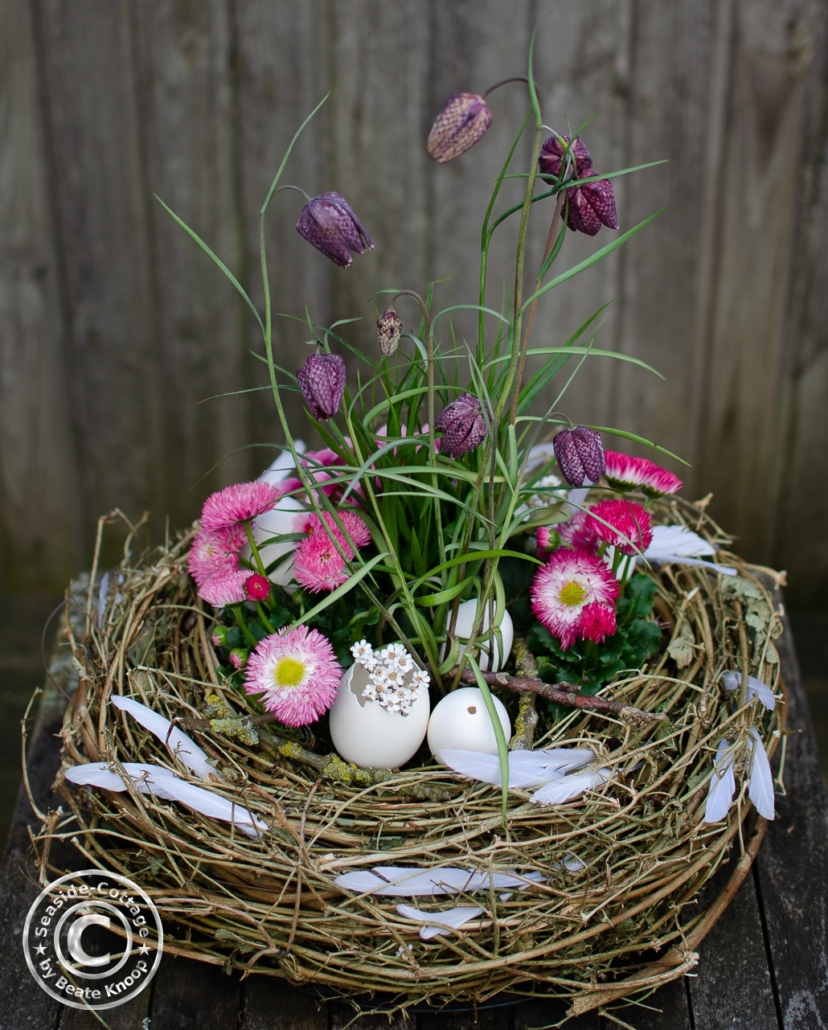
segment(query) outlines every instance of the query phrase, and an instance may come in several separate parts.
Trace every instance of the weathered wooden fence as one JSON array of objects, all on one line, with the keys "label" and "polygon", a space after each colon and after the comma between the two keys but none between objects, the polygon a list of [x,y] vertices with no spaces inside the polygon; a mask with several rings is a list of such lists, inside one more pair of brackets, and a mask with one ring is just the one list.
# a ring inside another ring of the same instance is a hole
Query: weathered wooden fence
[{"label": "weathered wooden fence", "polygon": [[[56,585],[88,561],[95,517],[113,507],[186,524],[209,489],[262,468],[271,452],[244,447],[279,437],[265,393],[198,402],[264,382],[253,322],[234,291],[153,199],[156,192],[212,245],[258,301],[257,210],[294,128],[329,88],[332,97],[294,152],[286,178],[313,193],[335,188],[348,198],[376,240],[376,250],[341,272],[305,244],[292,229],[303,201],[294,193],[279,194],[268,221],[268,241],[276,311],[328,324],[338,318],[364,318],[348,330],[354,342],[373,347],[374,291],[387,286],[423,289],[430,280],[453,277],[437,288],[440,304],[476,300],[476,243],[489,185],[527,105],[520,86],[493,94],[494,124],[485,141],[451,166],[438,167],[422,146],[429,123],[447,95],[523,71],[531,27],[539,21],[536,62],[547,124],[563,130],[597,113],[585,136],[599,171],[668,157],[671,163],[616,182],[622,229],[665,205],[669,210],[611,259],[548,297],[537,315],[535,341],[562,342],[597,306],[612,300],[596,345],[640,356],[664,372],[666,384],[625,363],[590,360],[565,401],[575,419],[623,427],[659,442],[689,460],[689,494],[715,493],[712,510],[739,538],[744,555],[788,568],[796,603],[822,606],[828,581],[828,412],[828,207],[826,203],[826,5],[818,0],[93,0],[2,0],[0,9],[0,553],[6,587]],[[300,323],[279,319],[278,350],[284,365],[299,366],[305,334]],[[568,238],[564,260],[575,261],[611,237],[605,229],[597,240]],[[492,263],[491,283],[510,282],[505,234]],[[539,221],[531,244],[537,261],[547,229]]]}]

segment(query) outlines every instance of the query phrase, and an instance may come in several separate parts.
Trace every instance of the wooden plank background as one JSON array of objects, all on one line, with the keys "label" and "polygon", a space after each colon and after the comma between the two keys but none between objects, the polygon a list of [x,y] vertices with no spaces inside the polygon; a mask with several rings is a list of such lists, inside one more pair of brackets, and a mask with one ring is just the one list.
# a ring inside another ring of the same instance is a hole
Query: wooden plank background
[{"label": "wooden plank background", "polygon": [[[96,516],[116,506],[133,516],[152,508],[157,531],[192,520],[210,489],[259,472],[269,452],[246,446],[280,439],[265,393],[198,402],[263,383],[254,323],[233,290],[151,197],[156,192],[211,244],[259,302],[257,210],[294,128],[329,88],[332,98],[295,150],[285,179],[315,193],[334,188],[347,197],[376,240],[377,250],[340,271],[300,240],[293,228],[303,201],[291,192],[275,198],[267,228],[275,310],[324,322],[361,317],[347,332],[354,344],[374,348],[372,293],[385,286],[425,289],[429,280],[452,276],[436,293],[439,305],[476,300],[476,243],[489,186],[527,104],[519,85],[493,94],[494,123],[485,141],[451,166],[439,167],[424,152],[427,128],[446,96],[522,72],[531,28],[539,22],[536,65],[547,123],[561,130],[597,114],[585,137],[599,171],[667,157],[671,163],[616,182],[622,229],[666,205],[663,217],[610,260],[543,300],[536,320],[535,343],[559,343],[599,305],[611,301],[597,344],[641,357],[661,369],[667,383],[617,362],[590,360],[564,402],[573,419],[630,429],[686,457],[689,495],[714,494],[712,510],[749,558],[789,569],[791,603],[821,608],[828,585],[828,412],[828,211],[825,4],[807,0],[252,0],[3,0],[0,16],[0,579],[5,589],[56,587],[89,561]],[[305,334],[300,323],[279,319],[277,347],[282,364],[299,367]],[[509,229],[502,229],[491,260],[491,303],[511,279]],[[605,229],[597,239],[569,237],[564,260],[574,262],[611,238]],[[530,242],[538,259],[548,227],[538,217]]]}]

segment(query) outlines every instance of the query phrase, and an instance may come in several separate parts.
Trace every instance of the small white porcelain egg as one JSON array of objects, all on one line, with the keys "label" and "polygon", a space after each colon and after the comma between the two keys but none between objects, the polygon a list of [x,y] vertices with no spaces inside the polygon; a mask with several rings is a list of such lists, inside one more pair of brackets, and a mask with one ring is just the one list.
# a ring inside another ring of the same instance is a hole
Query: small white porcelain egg
[{"label": "small white porcelain egg", "polygon": [[[459,655],[463,654],[465,648],[461,641],[467,641],[472,630],[477,606],[477,599],[471,599],[460,604],[458,611],[455,632],[461,643]],[[511,651],[513,642],[513,623],[508,611],[504,610],[502,620],[499,627],[501,633],[504,653],[504,657],[501,661],[499,644],[496,637],[494,647],[494,661],[492,665],[492,671],[498,671],[507,661]],[[481,645],[478,661],[481,669],[489,670],[489,655],[487,649],[488,645]],[[487,604],[483,618],[483,629],[481,635],[489,629],[489,612]]]},{"label": "small white porcelain egg", "polygon": [[392,769],[399,768],[415,754],[425,737],[429,721],[430,705],[428,686],[424,684],[418,688],[417,696],[408,715],[390,711],[375,700],[362,698],[362,691],[369,684],[368,673],[362,666],[355,664],[343,676],[335,702],[329,713],[329,727],[332,740],[338,754],[345,760],[363,768]]},{"label": "small white porcelain egg", "polygon": [[[458,749],[493,754],[498,754],[497,741],[492,723],[481,692],[477,687],[458,688],[441,699],[432,712],[428,727],[428,744],[433,756],[444,749]],[[511,725],[507,711],[499,699],[493,696],[492,699],[507,741],[511,736]]]}]

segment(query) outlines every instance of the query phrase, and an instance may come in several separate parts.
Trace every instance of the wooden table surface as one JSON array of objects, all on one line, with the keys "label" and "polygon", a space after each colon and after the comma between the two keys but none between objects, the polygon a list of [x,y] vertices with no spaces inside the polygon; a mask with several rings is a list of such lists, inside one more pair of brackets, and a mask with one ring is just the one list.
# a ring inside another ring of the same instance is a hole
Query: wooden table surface
[{"label": "wooden table surface", "polygon": [[[700,948],[700,962],[694,973],[661,989],[642,1006],[615,1008],[610,1015],[589,1014],[564,1024],[570,1030],[608,1030],[620,1024],[643,1030],[760,1030],[828,1028],[828,801],[790,632],[788,628],[778,643],[790,699],[784,797],[777,797],[777,818],[768,828],[758,859],[736,898]],[[21,793],[0,876],[0,937],[3,959],[0,965],[0,1030],[91,1030],[105,1025],[115,1030],[335,1030],[347,1026],[353,1011],[339,1003],[318,1004],[314,998],[268,977],[226,975],[213,966],[165,955],[151,986],[125,1005],[96,1014],[62,1006],[41,990],[27,970],[20,941],[27,910],[39,891],[36,872],[28,853],[28,828],[35,821],[27,798]],[[407,1012],[408,1026],[423,1030],[457,1030],[478,1025],[485,1030],[522,1030],[561,1022],[565,1006],[545,1001],[526,1002],[473,1012]],[[41,811],[57,804],[49,789],[59,762],[59,711],[45,711],[29,751],[29,778]],[[368,1016],[351,1025],[357,1030],[389,1027],[385,1016]],[[390,1026],[402,1028],[406,1020],[400,1015]]]}]

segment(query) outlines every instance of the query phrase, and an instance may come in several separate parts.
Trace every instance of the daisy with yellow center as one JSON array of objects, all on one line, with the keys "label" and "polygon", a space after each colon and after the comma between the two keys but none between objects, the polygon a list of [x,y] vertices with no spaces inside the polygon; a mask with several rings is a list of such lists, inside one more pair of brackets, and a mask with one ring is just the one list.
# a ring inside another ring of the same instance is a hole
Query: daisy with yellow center
[{"label": "daisy with yellow center", "polygon": [[263,639],[249,657],[245,673],[245,688],[248,694],[258,695],[265,708],[276,715],[278,720],[287,726],[301,726],[317,721],[333,704],[342,675],[342,669],[335,657],[331,644],[320,631],[301,626],[291,630],[282,630]]},{"label": "daisy with yellow center", "polygon": [[559,640],[563,649],[568,649],[579,639],[587,639],[599,642],[616,632],[615,604],[620,592],[620,584],[612,572],[600,558],[585,551],[560,548],[551,555],[546,565],[538,571],[531,590],[532,608],[539,621]]}]

